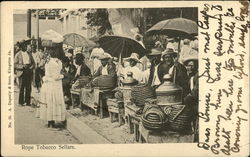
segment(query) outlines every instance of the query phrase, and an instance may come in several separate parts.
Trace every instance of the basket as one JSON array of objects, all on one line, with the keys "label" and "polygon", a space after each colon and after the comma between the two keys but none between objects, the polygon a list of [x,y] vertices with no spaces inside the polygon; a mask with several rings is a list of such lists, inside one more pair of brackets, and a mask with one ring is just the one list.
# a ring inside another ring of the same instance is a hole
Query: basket
[{"label": "basket", "polygon": [[94,87],[100,87],[107,88],[111,88],[115,87],[116,83],[117,82],[115,82],[113,77],[109,75],[103,75],[96,77],[93,81],[92,83]]},{"label": "basket", "polygon": [[191,127],[191,114],[190,109],[185,106],[181,109],[182,108],[174,107],[173,105],[172,110],[170,114],[170,122],[169,122],[171,130],[179,132],[184,132],[182,133],[189,131]]},{"label": "basket", "polygon": [[88,76],[81,76],[78,78],[79,84],[79,88],[82,88],[86,87],[86,86],[91,80],[92,79]]},{"label": "basket", "polygon": [[167,122],[168,121],[166,116],[160,107],[156,105],[146,105],[143,111],[142,122],[143,126],[147,129],[152,130],[157,130],[162,129]]},{"label": "basket", "polygon": [[131,90],[131,95],[132,99],[135,104],[135,105],[140,106],[144,106],[144,105],[146,101],[146,99],[150,98],[154,99],[156,98],[155,91],[152,87],[142,84],[138,84],[140,85],[133,86]]}]

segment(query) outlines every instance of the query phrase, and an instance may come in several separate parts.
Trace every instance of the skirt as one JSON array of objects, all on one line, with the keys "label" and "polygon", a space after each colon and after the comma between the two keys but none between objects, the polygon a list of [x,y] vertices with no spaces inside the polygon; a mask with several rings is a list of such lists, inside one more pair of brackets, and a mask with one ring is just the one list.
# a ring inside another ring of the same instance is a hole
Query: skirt
[{"label": "skirt", "polygon": [[40,93],[40,118],[46,121],[52,121],[50,120],[59,121],[64,121],[65,119],[66,106],[64,100],[63,90],[62,85],[62,81],[60,80],[61,81],[56,81],[46,82],[42,85]]}]

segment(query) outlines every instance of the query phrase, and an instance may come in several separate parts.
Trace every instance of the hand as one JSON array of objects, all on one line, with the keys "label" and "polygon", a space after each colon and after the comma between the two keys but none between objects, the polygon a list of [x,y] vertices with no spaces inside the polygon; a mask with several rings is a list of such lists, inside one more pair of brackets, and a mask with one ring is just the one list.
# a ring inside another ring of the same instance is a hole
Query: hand
[{"label": "hand", "polygon": [[24,64],[23,68],[26,69],[27,69],[29,65],[28,64]]}]

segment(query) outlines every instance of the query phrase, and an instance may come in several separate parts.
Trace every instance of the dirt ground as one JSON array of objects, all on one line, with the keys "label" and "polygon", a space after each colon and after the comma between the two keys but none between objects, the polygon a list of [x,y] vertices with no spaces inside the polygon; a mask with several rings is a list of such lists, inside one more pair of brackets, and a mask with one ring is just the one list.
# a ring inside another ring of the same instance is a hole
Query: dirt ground
[{"label": "dirt ground", "polygon": [[101,135],[105,138],[112,143],[116,144],[135,143],[136,143],[135,138],[134,140],[134,135],[129,133],[129,130],[127,125],[121,125],[119,128],[119,124],[118,121],[111,123],[109,116],[102,119],[101,120],[98,116],[90,114],[87,109],[82,111],[77,113],[78,114],[72,114],[91,128]]},{"label": "dirt ground", "polygon": [[35,117],[35,108],[28,106],[21,106],[17,105],[18,101],[18,97],[19,91],[18,89],[15,89],[15,109],[14,107],[15,113],[15,144],[80,144],[81,142],[79,141],[74,137],[72,135],[67,129],[59,129],[61,130],[51,129],[47,128],[46,123],[44,122],[40,119]]}]

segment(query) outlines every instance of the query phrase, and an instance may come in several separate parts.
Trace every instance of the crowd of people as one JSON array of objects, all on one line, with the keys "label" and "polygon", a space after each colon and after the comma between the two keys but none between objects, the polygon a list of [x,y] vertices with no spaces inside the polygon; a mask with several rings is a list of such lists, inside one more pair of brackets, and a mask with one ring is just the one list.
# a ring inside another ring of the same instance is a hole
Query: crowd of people
[{"label": "crowd of people", "polygon": [[[150,53],[140,59],[138,54],[139,52],[132,53],[130,57],[122,59],[122,63],[118,63],[118,59],[105,52],[99,45],[89,51],[88,55],[80,52],[75,54],[74,49],[63,50],[54,47],[50,48],[46,47],[44,50],[37,49],[36,44],[29,42],[21,42],[15,45],[15,70],[16,82],[19,87],[19,100],[18,102],[20,106],[29,106],[34,102],[31,102],[32,97],[38,101],[37,106],[39,106],[39,117],[47,121],[48,123],[48,127],[55,127],[55,122],[58,121],[65,122],[65,111],[71,102],[70,94],[70,90],[77,81],[80,76],[90,76],[94,78],[101,75],[111,75],[117,82],[118,87],[119,85],[119,81],[126,78],[128,72],[132,72],[133,76],[138,82],[146,84],[155,88],[159,87],[163,82],[164,75],[170,74],[173,82],[183,88],[183,92],[184,104],[189,105],[193,110],[193,115],[197,114],[198,106],[198,43],[197,39],[190,41],[188,38],[182,41],[181,52],[177,53],[177,49],[173,41],[169,40],[168,44],[163,46],[161,42],[156,42],[155,47],[151,49]],[[38,90],[39,99],[32,95],[32,90]]]}]

